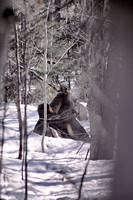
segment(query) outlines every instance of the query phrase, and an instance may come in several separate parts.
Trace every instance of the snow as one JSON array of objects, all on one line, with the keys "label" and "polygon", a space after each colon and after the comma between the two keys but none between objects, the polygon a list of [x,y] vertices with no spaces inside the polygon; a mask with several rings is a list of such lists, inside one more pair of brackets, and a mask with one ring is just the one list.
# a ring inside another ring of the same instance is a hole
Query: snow
[{"label": "snow", "polygon": [[[28,106],[28,131],[29,135],[28,140],[28,200],[74,200],[78,199],[78,194],[81,177],[84,171],[85,166],[87,161],[85,159],[86,154],[90,144],[83,144],[83,142],[68,139],[45,137],[45,153],[42,153],[41,148],[41,138],[43,137],[32,132],[32,131],[38,119],[37,110],[35,106]],[[18,154],[19,140],[19,136],[17,115],[16,108],[14,104],[8,104],[7,109],[5,123],[5,134],[4,132],[5,141],[4,146],[3,161],[2,182],[3,186],[2,193],[2,198],[6,200],[24,200],[24,180],[22,180],[22,161],[17,159]],[[82,195],[82,199],[91,199],[95,200],[108,199],[108,195],[110,194],[110,187],[112,180],[112,171],[113,161],[90,161],[85,178],[83,186]],[[85,122],[81,122],[84,127],[89,131],[88,121],[83,121]],[[0,110],[0,116],[2,116],[2,110]],[[0,130],[2,134],[2,127]],[[23,111],[23,104],[22,109]]]}]

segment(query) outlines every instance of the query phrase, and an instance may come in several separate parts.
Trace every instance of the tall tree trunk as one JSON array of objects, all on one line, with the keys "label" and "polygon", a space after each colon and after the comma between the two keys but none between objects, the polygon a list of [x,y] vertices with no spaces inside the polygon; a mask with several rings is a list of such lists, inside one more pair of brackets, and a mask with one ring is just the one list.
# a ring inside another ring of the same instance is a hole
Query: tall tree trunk
[{"label": "tall tree trunk", "polygon": [[[3,100],[4,102],[4,74],[6,70],[6,65],[8,46],[8,40],[10,32],[10,27],[14,21],[14,17],[13,10],[11,4],[12,3],[8,0],[1,0],[0,3],[0,104]],[[1,198],[2,192],[2,175],[1,177],[2,171],[2,162],[3,154],[4,136],[4,121],[6,110],[6,106],[4,106],[4,113],[0,123],[1,123],[0,128],[0,199],[3,199]]]},{"label": "tall tree trunk", "polygon": [[46,40],[48,40],[47,35],[47,22],[45,22],[45,47],[44,62],[44,72],[43,87],[43,93],[44,109],[44,117],[43,130],[42,145],[42,151],[45,152],[45,146],[44,142],[47,128],[47,84],[46,86],[47,82],[47,45],[48,41]]},{"label": "tall tree trunk", "polygon": [[[114,135],[113,137],[114,125],[110,126],[110,118],[106,119],[106,113],[113,112],[112,109],[111,103],[110,103],[108,94],[107,95],[108,88],[105,88],[106,84],[105,85],[107,74],[107,60],[108,48],[109,44],[108,39],[108,25],[107,21],[108,0],[100,0],[96,1],[96,0],[89,1],[84,0],[81,3],[83,10],[82,22],[81,27],[85,32],[88,37],[87,39],[88,41],[84,48],[84,72],[86,83],[88,88],[86,94],[88,101],[88,106],[90,123],[91,137],[92,135],[90,150],[90,159],[94,160],[101,159],[113,159],[113,141]],[[89,16],[87,18],[84,16]]]},{"label": "tall tree trunk", "polygon": [[3,82],[4,74],[6,70],[7,66],[6,66],[8,46],[8,42],[10,31],[10,27],[14,20],[13,11],[11,8],[12,7],[11,2],[10,0],[1,0],[0,3],[0,35],[0,67],[0,101],[3,101],[3,97],[4,97],[3,93],[4,89],[3,89],[4,87]]},{"label": "tall tree trunk", "polygon": [[[133,160],[132,156],[133,148],[133,37],[132,39],[133,33],[133,2],[129,0],[111,0],[112,5],[111,12],[113,28],[113,35],[111,52],[110,56],[110,60],[113,60],[111,67],[114,69],[116,69],[115,72],[117,75],[117,79],[119,79],[119,83],[120,84],[116,85],[118,92],[118,110],[117,108],[118,122],[117,130],[118,136],[118,141],[116,155],[116,160],[114,176],[113,193],[112,200],[133,200],[133,176],[132,172],[133,168]],[[117,54],[114,55],[114,49]],[[111,34],[112,36],[112,31]]]},{"label": "tall tree trunk", "polygon": [[17,110],[19,125],[19,132],[20,136],[19,141],[19,152],[18,159],[22,159],[22,155],[23,141],[23,129],[22,120],[21,105],[21,83],[20,70],[20,66],[18,52],[19,47],[18,40],[18,34],[17,25],[14,26],[15,37],[15,41],[16,45],[15,50],[16,61],[17,69],[17,101],[16,106],[17,104]]},{"label": "tall tree trunk", "polygon": [[43,93],[44,109],[44,115],[43,130],[43,135],[41,145],[42,143],[42,151],[45,152],[45,137],[47,129],[47,55],[48,41],[47,28],[47,24],[49,12],[49,8],[51,3],[51,0],[48,5],[47,11],[47,15],[44,28],[45,34],[45,39],[44,43],[45,45],[44,50],[45,48],[44,59],[44,72],[43,87]]},{"label": "tall tree trunk", "polygon": [[22,23],[22,27],[24,32],[24,38],[22,46],[23,50],[22,58],[22,62],[24,70],[24,122],[23,126],[24,132],[24,143],[23,154],[23,158],[25,170],[24,173],[25,171],[25,193],[24,200],[27,200],[28,198],[28,160],[27,162],[28,156],[28,138],[27,121],[27,99],[28,83],[28,67],[26,61],[27,44],[27,36],[26,38],[27,32],[26,25],[27,9],[27,4],[26,0],[24,0],[24,6],[25,14],[22,19],[23,19]]}]

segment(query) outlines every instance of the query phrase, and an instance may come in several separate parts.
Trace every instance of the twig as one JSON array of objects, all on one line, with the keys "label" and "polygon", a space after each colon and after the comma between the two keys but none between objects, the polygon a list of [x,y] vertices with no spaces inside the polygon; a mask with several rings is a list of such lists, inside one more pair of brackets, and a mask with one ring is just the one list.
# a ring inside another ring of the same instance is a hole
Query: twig
[{"label": "twig", "polygon": [[77,154],[78,154],[85,143],[83,142],[82,144],[76,153]]},{"label": "twig", "polygon": [[[46,9],[45,10],[45,11],[43,9],[42,12],[39,13],[39,16],[40,14],[43,19],[48,19],[49,20],[51,16],[56,15],[56,14],[60,8],[60,10],[61,10],[70,5],[75,1],[73,0],[68,0],[68,1],[64,3],[59,7],[56,9],[54,10],[56,11],[50,12],[49,11],[48,15],[46,14],[44,15],[45,12],[47,12],[48,8]],[[39,18],[38,22],[40,20]],[[36,23],[38,23],[37,21]]]},{"label": "twig", "polygon": [[85,159],[86,161],[88,156],[88,155],[90,151],[90,146],[87,151],[87,153]]},{"label": "twig", "polygon": [[48,77],[50,73],[58,64],[68,52],[78,41],[78,40],[72,44],[62,55],[58,60],[53,66],[51,70],[48,72]]},{"label": "twig", "polygon": [[89,158],[85,166],[84,172],[82,176],[79,188],[78,195],[78,200],[81,200],[81,195],[84,181],[86,173],[87,173],[87,169],[89,164],[90,159]]},{"label": "twig", "polygon": [[[28,69],[28,71],[34,75],[38,80],[43,81],[43,77],[38,74],[34,69]],[[52,83],[48,83],[48,82],[46,83],[56,91],[58,91],[58,87],[57,89],[56,86],[52,85]],[[15,68],[12,73],[16,72],[17,70],[17,68]],[[20,67],[20,68],[24,70],[24,68],[21,64]],[[12,63],[16,64],[12,59],[11,62],[14,62]]]},{"label": "twig", "polygon": [[[0,140],[0,198],[1,200],[2,190],[2,171],[3,157],[3,152],[4,140],[5,126],[4,122],[6,115],[6,103],[4,103],[4,109],[3,113],[4,111],[3,116],[1,121],[2,129],[2,134]],[[5,93],[4,96],[6,95]]]}]

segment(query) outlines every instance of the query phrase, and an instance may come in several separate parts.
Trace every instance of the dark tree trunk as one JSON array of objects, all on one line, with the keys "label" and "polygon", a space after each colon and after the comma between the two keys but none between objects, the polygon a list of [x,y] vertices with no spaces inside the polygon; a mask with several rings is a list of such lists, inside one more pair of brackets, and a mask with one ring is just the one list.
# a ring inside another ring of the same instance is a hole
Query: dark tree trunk
[{"label": "dark tree trunk", "polygon": [[[11,6],[10,1],[6,0],[1,0],[0,3],[0,103],[5,100],[4,96],[4,74],[6,70],[7,53],[8,49],[8,39],[10,32],[10,27],[11,25],[14,21],[14,17],[13,10]],[[3,199],[1,198],[2,190],[2,184],[1,186],[2,180],[2,164],[3,154],[4,136],[4,120],[6,112],[6,105],[5,103],[4,108],[3,119],[1,120],[0,135],[0,199]]]},{"label": "dark tree trunk", "polygon": [[[88,37],[89,42],[85,44],[84,51],[84,62],[85,64],[84,69],[87,76],[87,88],[88,86],[87,93],[88,105],[90,124],[90,128],[92,137],[91,141],[90,150],[90,160],[107,159],[113,159],[113,144],[114,124],[110,125],[111,121],[112,114],[106,118],[109,113],[113,112],[111,106],[112,99],[108,99],[110,97],[112,98],[112,91],[109,90],[109,95],[107,94],[110,87],[110,82],[106,88],[106,81],[108,81],[107,76],[111,76],[109,70],[110,70],[107,65],[107,61],[109,41],[108,36],[108,22],[107,24],[108,18],[108,0],[88,1],[85,0],[81,2],[83,9],[84,16],[82,16],[82,22],[81,27],[85,32]],[[89,16],[86,20],[85,16]]]},{"label": "dark tree trunk", "polygon": [[26,38],[27,33],[27,29],[26,25],[27,21],[26,22],[27,12],[27,5],[26,0],[23,0],[25,13],[22,19],[22,28],[24,32],[24,37],[22,47],[23,51],[22,58],[22,65],[24,69],[24,113],[23,128],[24,132],[23,145],[24,143],[23,152],[23,157],[22,168],[23,170],[23,165],[24,163],[24,168],[25,188],[24,200],[27,200],[28,198],[28,137],[27,120],[27,100],[28,82],[28,68],[26,60],[27,46],[27,36]]},{"label": "dark tree trunk", "polygon": [[15,51],[16,62],[17,68],[17,87],[16,85],[17,89],[17,100],[16,104],[17,106],[17,110],[19,125],[19,132],[20,136],[19,141],[19,152],[18,159],[22,159],[22,155],[23,141],[23,131],[22,120],[21,105],[20,107],[21,103],[21,85],[20,70],[20,66],[18,54],[18,32],[16,24],[14,27],[15,37],[15,46],[16,44]]},{"label": "dark tree trunk", "polygon": [[6,70],[7,53],[8,49],[8,40],[10,32],[10,27],[13,22],[14,22],[14,18],[13,11],[11,7],[11,3],[10,0],[1,0],[0,3],[0,99],[1,101],[5,100],[2,98],[4,97],[3,92],[3,87],[4,89],[3,82],[4,74]]},{"label": "dark tree trunk", "polygon": [[55,20],[58,22],[60,22],[61,15],[60,14],[61,0],[55,0],[55,5],[56,15]]},{"label": "dark tree trunk", "polygon": [[[118,141],[116,155],[116,162],[114,175],[115,175],[114,179],[113,188],[113,195],[112,200],[133,200],[133,176],[132,172],[133,168],[133,161],[132,157],[133,147],[133,92],[133,1],[127,0],[112,0],[112,6],[111,10],[112,20],[115,28],[113,28],[114,32],[114,36],[112,42],[112,49],[110,57],[110,60],[113,60],[112,67],[116,68],[117,78],[119,79],[119,83],[120,84],[116,85],[118,92],[117,98],[118,96],[118,110],[117,108],[118,122],[119,122],[117,127]],[[112,53],[114,49],[117,54],[112,56]]]}]

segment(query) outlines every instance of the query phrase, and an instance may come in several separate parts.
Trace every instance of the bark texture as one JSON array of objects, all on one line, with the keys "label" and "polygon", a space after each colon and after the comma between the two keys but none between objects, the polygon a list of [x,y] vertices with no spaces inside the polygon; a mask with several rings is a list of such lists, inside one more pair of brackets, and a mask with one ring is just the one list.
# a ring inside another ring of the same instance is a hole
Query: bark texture
[{"label": "bark texture", "polygon": [[111,114],[113,108],[112,103],[112,82],[110,82],[112,76],[108,64],[108,59],[109,41],[108,30],[109,26],[108,19],[108,0],[99,0],[87,1],[83,0],[81,3],[83,10],[82,22],[81,27],[87,37],[87,41],[85,46],[83,50],[84,52],[83,60],[84,68],[84,72],[83,79],[87,80],[85,85],[86,91],[86,96],[88,101],[88,105],[90,124],[91,135],[90,158],[91,160],[106,159],[113,159],[113,148],[114,128],[114,124],[110,125],[112,120],[111,118],[114,114]]},{"label": "bark texture", "polygon": [[6,68],[7,62],[6,64],[7,59],[8,41],[9,36],[10,32],[10,27],[14,21],[14,15],[12,7],[11,2],[10,0],[1,0],[0,3],[0,92],[0,100],[3,101],[4,85],[4,74],[6,70],[7,66]]},{"label": "bark texture", "polygon": [[118,135],[118,141],[116,155],[116,161],[114,177],[113,189],[113,193],[112,200],[133,200],[133,173],[132,175],[133,163],[132,155],[133,149],[133,94],[132,90],[133,84],[133,41],[132,37],[133,33],[133,2],[129,0],[114,0],[116,1],[111,1],[112,5],[111,12],[112,17],[112,21],[115,27],[114,32],[115,40],[112,40],[112,52],[114,48],[118,55],[115,60],[111,53],[110,59],[114,61],[113,65],[117,70],[117,77],[120,83],[117,86],[117,90],[119,91],[118,106],[117,105],[118,125],[117,129]]},{"label": "bark texture", "polygon": [[[1,0],[0,3],[0,103],[4,101],[4,74],[6,70],[7,51],[8,49],[8,39],[10,32],[10,27],[11,25],[14,21],[14,15],[13,10],[11,6],[11,4],[9,0]],[[0,120],[0,198],[1,200],[2,188],[2,168],[3,154],[4,136],[4,120],[6,112],[6,105],[4,105],[4,109],[2,118]]]}]

